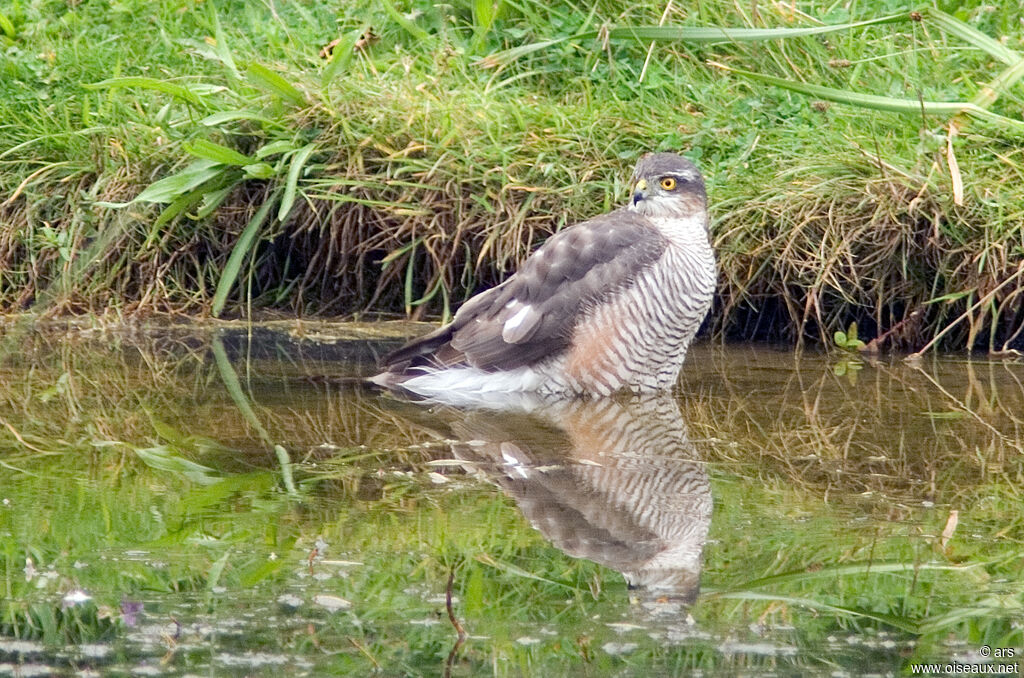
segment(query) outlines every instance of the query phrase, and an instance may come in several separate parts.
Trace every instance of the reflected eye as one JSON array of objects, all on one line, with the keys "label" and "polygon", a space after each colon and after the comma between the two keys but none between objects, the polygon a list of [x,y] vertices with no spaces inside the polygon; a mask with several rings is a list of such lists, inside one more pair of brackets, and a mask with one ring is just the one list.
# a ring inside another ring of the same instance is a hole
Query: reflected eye
[{"label": "reflected eye", "polygon": [[677,183],[675,179],[671,177],[663,177],[660,182],[660,186],[665,190],[672,190],[676,187]]}]

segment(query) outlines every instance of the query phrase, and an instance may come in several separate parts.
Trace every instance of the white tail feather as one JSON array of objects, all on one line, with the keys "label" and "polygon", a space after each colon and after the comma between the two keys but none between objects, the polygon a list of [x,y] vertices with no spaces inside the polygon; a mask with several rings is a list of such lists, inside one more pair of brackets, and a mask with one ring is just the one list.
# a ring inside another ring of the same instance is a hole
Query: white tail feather
[{"label": "white tail feather", "polygon": [[454,405],[484,405],[501,401],[505,403],[525,397],[534,398],[536,393],[542,389],[546,380],[543,374],[528,366],[501,372],[487,372],[471,367],[456,367],[439,370],[424,371],[416,376],[404,379],[399,385],[403,389],[420,396]]}]

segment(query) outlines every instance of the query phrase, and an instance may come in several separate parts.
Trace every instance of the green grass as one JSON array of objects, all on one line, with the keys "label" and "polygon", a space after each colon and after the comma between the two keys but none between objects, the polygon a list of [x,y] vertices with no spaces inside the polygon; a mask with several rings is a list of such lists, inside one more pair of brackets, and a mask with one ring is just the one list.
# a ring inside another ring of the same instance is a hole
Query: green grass
[{"label": "green grass", "polygon": [[[238,316],[270,309],[302,314],[344,314],[369,310],[444,317],[468,294],[497,282],[550,232],[620,203],[632,163],[647,150],[681,150],[698,162],[708,178],[722,277],[711,330],[729,337],[824,341],[856,320],[866,341],[884,334],[883,347],[921,348],[935,337],[946,347],[1009,348],[1020,345],[1024,206],[1021,146],[1023,47],[1017,9],[979,4],[922,6],[918,17],[889,2],[752,6],[710,1],[694,9],[654,2],[542,3],[537,0],[436,3],[365,0],[340,5],[159,2],[79,3],[39,0],[2,6],[0,28],[0,310],[129,315],[170,312]],[[336,39],[332,59],[321,49]]]}]

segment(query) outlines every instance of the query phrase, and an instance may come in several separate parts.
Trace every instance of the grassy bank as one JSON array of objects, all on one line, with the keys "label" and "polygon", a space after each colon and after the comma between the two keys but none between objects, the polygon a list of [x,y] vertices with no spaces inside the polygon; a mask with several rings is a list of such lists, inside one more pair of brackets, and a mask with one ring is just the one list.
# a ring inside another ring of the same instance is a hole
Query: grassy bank
[{"label": "grassy bank", "polygon": [[[498,281],[552,230],[610,208],[624,198],[629,169],[641,153],[679,149],[698,161],[708,177],[722,277],[711,330],[733,337],[827,340],[856,320],[865,339],[884,334],[884,346],[920,348],[936,336],[944,346],[1001,349],[1020,344],[1024,206],[1020,7],[942,4],[913,15],[888,3],[760,5],[601,2],[593,12],[569,2],[509,1],[299,3],[81,2],[35,1],[0,5],[0,285],[0,310],[137,314],[165,312],[238,316],[266,308],[304,314],[342,314],[368,310],[444,316],[468,294]],[[885,18],[892,20],[814,35],[678,32],[698,27],[799,29]],[[633,31],[661,23],[674,32]]]}]

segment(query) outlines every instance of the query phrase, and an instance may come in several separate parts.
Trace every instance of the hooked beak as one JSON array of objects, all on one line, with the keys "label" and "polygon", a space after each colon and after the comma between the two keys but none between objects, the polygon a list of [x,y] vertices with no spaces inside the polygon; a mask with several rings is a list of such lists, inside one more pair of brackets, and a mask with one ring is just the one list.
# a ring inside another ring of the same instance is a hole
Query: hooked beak
[{"label": "hooked beak", "polygon": [[635,205],[646,197],[647,183],[645,179],[640,179],[635,185],[632,197],[632,204]]}]

